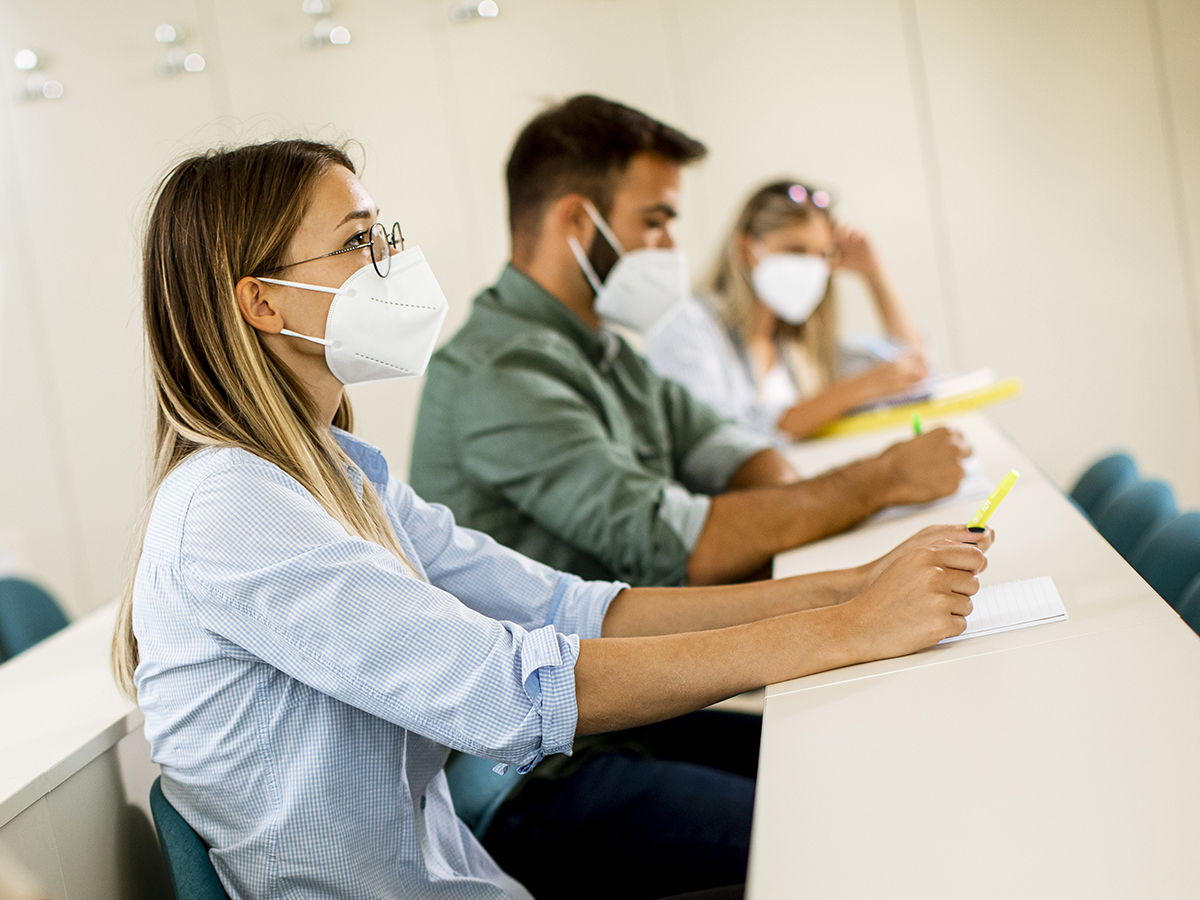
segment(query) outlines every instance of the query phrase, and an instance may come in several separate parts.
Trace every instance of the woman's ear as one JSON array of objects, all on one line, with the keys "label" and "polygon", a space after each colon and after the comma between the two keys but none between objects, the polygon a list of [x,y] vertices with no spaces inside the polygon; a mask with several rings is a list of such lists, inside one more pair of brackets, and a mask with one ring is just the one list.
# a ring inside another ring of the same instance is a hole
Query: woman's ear
[{"label": "woman's ear", "polygon": [[740,234],[737,241],[738,255],[738,262],[743,267],[746,272],[752,271],[758,261],[757,257],[754,250],[755,239],[748,234]]},{"label": "woman's ear", "polygon": [[242,316],[253,328],[266,333],[278,334],[284,327],[282,316],[268,296],[264,283],[252,276],[245,276],[235,285],[235,296]]}]

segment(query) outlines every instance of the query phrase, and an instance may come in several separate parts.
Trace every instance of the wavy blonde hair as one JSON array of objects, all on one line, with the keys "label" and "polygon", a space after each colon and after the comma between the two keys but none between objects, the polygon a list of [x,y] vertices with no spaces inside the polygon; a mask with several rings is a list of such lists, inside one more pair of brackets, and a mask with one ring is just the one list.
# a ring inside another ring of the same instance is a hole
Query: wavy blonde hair
[{"label": "wavy blonde hair", "polygon": [[[242,448],[274,464],[296,479],[346,531],[387,548],[412,572],[376,493],[366,481],[361,500],[346,472],[350,462],[295,376],[259,341],[258,334],[242,317],[235,298],[235,285],[243,276],[264,273],[283,266],[317,180],[332,166],[355,167],[342,149],[313,141],[288,140],[204,153],[180,162],[160,183],[149,217],[143,254],[143,314],[157,408],[151,498],[166,477],[193,453],[209,447]],[[119,687],[136,700],[134,674],[139,658],[133,623],[133,573],[123,591],[112,643],[112,668]],[[344,395],[332,424],[349,432],[353,423],[350,402]],[[148,505],[137,546],[140,550],[149,514]]]},{"label": "wavy blonde hair", "polygon": [[[711,269],[698,288],[726,329],[746,344],[752,337],[758,301],[750,280],[750,270],[743,261],[742,239],[748,237],[759,239],[776,230],[809,221],[815,216],[823,216],[833,228],[835,223],[830,209],[814,206],[806,189],[804,202],[796,202],[788,191],[802,182],[787,180],[771,182],[757,189],[744,203]],[[814,365],[822,388],[835,380],[839,359],[836,289],[831,279],[825,295],[806,321],[797,326],[779,320],[776,332],[791,353],[805,355]]]}]

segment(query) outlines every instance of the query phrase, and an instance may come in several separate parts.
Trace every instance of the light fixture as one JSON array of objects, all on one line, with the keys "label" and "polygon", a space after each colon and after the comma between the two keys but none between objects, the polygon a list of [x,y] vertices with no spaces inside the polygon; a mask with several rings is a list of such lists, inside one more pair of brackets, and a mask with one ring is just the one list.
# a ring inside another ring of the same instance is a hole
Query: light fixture
[{"label": "light fixture", "polygon": [[467,22],[475,18],[496,18],[499,14],[499,8],[496,0],[462,0],[459,6],[452,9],[450,13],[451,20],[457,22]]},{"label": "light fixture", "polygon": [[155,70],[161,76],[167,77],[185,73],[195,73],[203,71],[206,64],[204,58],[199,53],[191,52],[186,47],[186,30],[168,23],[162,23],[156,27],[154,35],[156,41],[167,46],[165,61],[158,64]]},{"label": "light fixture", "polygon": [[26,76],[22,96],[27,101],[38,100],[55,100],[61,98],[64,92],[63,84],[49,77],[41,70],[44,62],[32,49],[21,49],[14,55],[14,65],[20,71],[30,73]]},{"label": "light fixture", "polygon": [[332,0],[302,0],[302,11],[314,18],[312,32],[304,38],[303,43],[306,48],[315,49],[328,45],[345,45],[351,42],[351,32],[344,26],[336,25],[332,19],[333,9]]}]

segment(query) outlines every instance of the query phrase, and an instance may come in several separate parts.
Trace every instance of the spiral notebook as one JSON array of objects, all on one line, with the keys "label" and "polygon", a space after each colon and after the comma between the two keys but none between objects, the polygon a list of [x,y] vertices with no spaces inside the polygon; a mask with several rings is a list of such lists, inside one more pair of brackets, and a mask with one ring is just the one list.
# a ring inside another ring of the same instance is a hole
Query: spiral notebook
[{"label": "spiral notebook", "polygon": [[942,640],[943,644],[974,637],[1066,620],[1068,616],[1051,577],[1045,576],[982,587],[973,598],[974,610],[967,618],[967,628],[962,634]]}]

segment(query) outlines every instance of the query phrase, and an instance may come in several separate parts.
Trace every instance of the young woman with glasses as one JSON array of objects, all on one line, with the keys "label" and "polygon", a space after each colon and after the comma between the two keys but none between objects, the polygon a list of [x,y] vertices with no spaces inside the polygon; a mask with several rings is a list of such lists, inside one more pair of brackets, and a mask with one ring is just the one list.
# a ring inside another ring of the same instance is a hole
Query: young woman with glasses
[{"label": "young woman with glasses", "polygon": [[[897,292],[867,236],[834,221],[829,193],[792,181],[778,181],[760,188],[745,202],[697,298],[682,303],[669,320],[647,337],[644,354],[661,375],[673,378],[721,412],[764,433],[801,439],[855,408],[908,389],[927,376],[922,339],[910,310]],[[836,270],[857,272],[865,280],[887,334],[874,353],[845,348],[839,343],[836,292],[830,273]]]},{"label": "young woman with glasses", "polygon": [[[398,229],[377,227],[378,210],[340,149],[307,141],[283,141],[201,154],[179,164],[162,182],[153,205],[144,247],[144,315],[157,405],[156,468],[137,569],[121,605],[114,637],[116,678],[139,701],[165,795],[211,848],[210,857],[230,896],[525,898],[529,892],[500,869],[456,816],[442,769],[451,747],[525,770],[547,755],[570,753],[574,736],[635,726],[677,716],[747,689],[842,665],[912,652],[962,631],[992,537],[949,527],[925,530],[887,556],[856,569],[724,588],[630,589],[621,584],[589,582],[547,568],[455,524],[447,509],[426,504],[393,475],[379,452],[354,436],[344,385],[424,371],[446,303],[418,248],[403,249]],[[577,871],[561,894],[583,897],[600,873]]]}]

